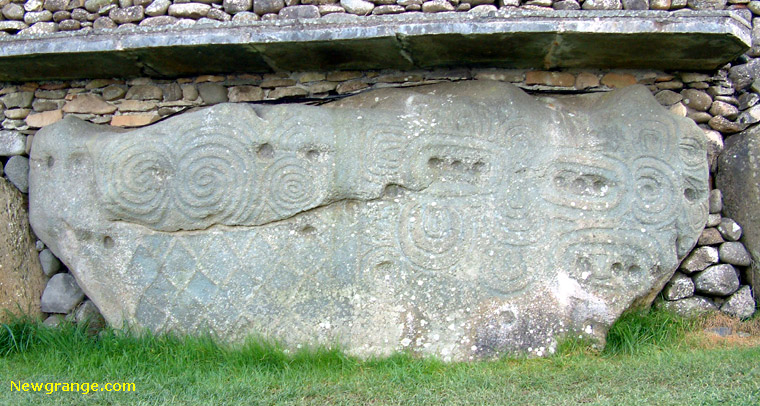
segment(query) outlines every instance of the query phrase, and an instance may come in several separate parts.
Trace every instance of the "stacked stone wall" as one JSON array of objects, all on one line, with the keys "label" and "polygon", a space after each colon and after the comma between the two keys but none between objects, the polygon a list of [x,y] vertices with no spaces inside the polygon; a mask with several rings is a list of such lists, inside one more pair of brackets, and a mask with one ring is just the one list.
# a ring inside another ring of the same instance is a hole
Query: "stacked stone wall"
[{"label": "stacked stone wall", "polygon": [[31,34],[49,33],[58,31],[105,30],[138,26],[159,26],[175,24],[191,25],[199,23],[268,21],[282,19],[312,19],[331,14],[347,13],[362,16],[407,13],[465,12],[486,14],[501,9],[550,10],[648,10],[676,11],[684,9],[701,10],[736,10],[746,12],[746,17],[751,19],[751,14],[760,11],[760,2],[744,0],[506,0],[262,0],[199,0],[195,1],[173,0],[0,0],[0,35]]}]

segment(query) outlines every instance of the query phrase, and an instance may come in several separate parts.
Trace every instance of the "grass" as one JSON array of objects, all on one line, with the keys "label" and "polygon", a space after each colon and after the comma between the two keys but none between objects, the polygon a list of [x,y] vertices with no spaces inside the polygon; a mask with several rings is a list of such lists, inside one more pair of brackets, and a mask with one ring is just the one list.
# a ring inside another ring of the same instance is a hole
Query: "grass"
[{"label": "grass", "polygon": [[[750,330],[760,327],[760,318],[743,323],[715,319],[688,321],[660,312],[625,314],[609,333],[605,350],[596,352],[587,341],[563,341],[556,356],[542,359],[506,359],[488,362],[454,363],[397,355],[384,359],[361,361],[334,350],[305,350],[290,355],[274,344],[255,339],[235,348],[219,344],[209,337],[186,337],[126,334],[107,329],[94,337],[86,328],[67,325],[51,330],[31,321],[17,320],[1,326],[0,333],[0,374],[4,390],[0,392],[0,405],[156,405],[361,404],[438,405],[442,404],[621,405],[760,405],[760,345],[749,336],[751,345],[713,345],[701,331],[706,326],[731,322],[735,331]],[[52,393],[11,391],[11,382],[134,382],[135,392]]]}]

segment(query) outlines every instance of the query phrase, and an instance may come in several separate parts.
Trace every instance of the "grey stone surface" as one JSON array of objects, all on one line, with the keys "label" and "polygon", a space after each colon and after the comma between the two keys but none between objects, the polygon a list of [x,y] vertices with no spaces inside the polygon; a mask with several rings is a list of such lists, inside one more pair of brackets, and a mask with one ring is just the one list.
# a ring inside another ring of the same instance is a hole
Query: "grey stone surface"
[{"label": "grey stone surface", "polygon": [[720,264],[709,267],[703,271],[696,274],[693,279],[696,292],[708,295],[721,296],[726,296],[736,291],[739,287],[740,283],[736,269],[731,264]]},{"label": "grey stone surface", "polygon": [[245,11],[250,11],[252,8],[253,0],[224,0],[223,5],[225,12],[230,14],[234,14]]},{"label": "grey stone surface", "polygon": [[722,218],[720,214],[709,214],[707,219],[706,226],[709,227],[717,227],[720,223],[722,220]]},{"label": "grey stone surface", "polygon": [[717,227],[717,229],[724,238],[729,241],[737,241],[740,239],[742,232],[741,226],[732,219],[728,218],[721,218],[720,224]]},{"label": "grey stone surface", "polygon": [[159,16],[166,15],[169,7],[172,4],[170,0],[154,0],[150,5],[145,8],[145,14],[152,17],[155,16]]},{"label": "grey stone surface", "polygon": [[18,188],[21,192],[26,193],[28,192],[29,160],[27,157],[21,156],[12,156],[6,163],[4,169],[5,175],[12,184]]},{"label": "grey stone surface", "polygon": [[71,274],[67,273],[61,273],[53,276],[49,281],[43,292],[41,300],[41,310],[46,313],[59,313],[64,314],[68,313],[76,307],[84,298],[84,294]]},{"label": "grey stone surface", "polygon": [[2,8],[2,12],[3,16],[9,20],[23,20],[24,12],[23,7],[16,3],[9,3]]},{"label": "grey stone surface", "polygon": [[750,287],[745,285],[743,286],[728,299],[719,309],[728,315],[742,319],[748,319],[754,314],[756,306]]},{"label": "grey stone surface", "polygon": [[202,83],[197,85],[197,89],[200,96],[204,103],[209,104],[215,104],[222,103],[228,101],[228,93],[226,88],[220,84],[216,83]]},{"label": "grey stone surface", "polygon": [[585,0],[582,5],[582,10],[618,10],[622,9],[622,4],[620,0]]},{"label": "grey stone surface", "polygon": [[7,109],[18,108],[27,108],[31,106],[34,98],[34,92],[14,92],[1,97],[0,100]]},{"label": "grey stone surface", "polygon": [[7,322],[10,315],[36,317],[40,316],[40,297],[47,281],[37,260],[37,254],[32,233],[30,232],[26,199],[17,189],[4,179],[0,178],[0,235],[0,321]]},{"label": "grey stone surface", "polygon": [[749,266],[751,262],[751,257],[744,245],[740,242],[725,242],[719,246],[719,253],[721,262],[739,266]]},{"label": "grey stone surface", "polygon": [[718,189],[714,189],[710,191],[709,202],[709,213],[721,213],[723,205],[722,202],[722,192]]},{"label": "grey stone surface", "polygon": [[546,355],[562,334],[580,332],[602,341],[610,324],[629,306],[650,304],[699,237],[707,217],[708,171],[702,133],[690,120],[669,115],[642,85],[603,94],[533,98],[510,84],[486,81],[471,81],[410,88],[375,90],[322,106],[222,104],[126,133],[68,118],[40,130],[35,137],[30,202],[34,231],[69,268],[110,323],[192,332],[205,327],[230,340],[265,331],[288,345],[337,343],[356,355],[384,354],[403,349],[459,360],[495,356],[509,351]]},{"label": "grey stone surface", "polygon": [[340,0],[341,6],[349,13],[363,16],[371,14],[371,13],[375,6],[372,2],[367,1],[363,0]]},{"label": "grey stone surface", "polygon": [[49,249],[43,249],[39,254],[39,259],[43,272],[46,276],[50,277],[54,275],[60,271],[61,267],[61,263]]},{"label": "grey stone surface", "polygon": [[145,9],[141,6],[133,6],[125,8],[114,9],[109,12],[109,16],[114,22],[118,24],[135,23],[141,21],[145,16]]},{"label": "grey stone surface", "polygon": [[702,233],[697,243],[699,246],[706,245],[716,245],[725,242],[720,232],[715,228],[706,228]]},{"label": "grey stone surface", "polygon": [[281,9],[285,7],[284,0],[253,0],[253,10],[255,14],[262,15],[272,13],[278,13]]},{"label": "grey stone surface", "polygon": [[687,4],[689,8],[696,10],[722,10],[726,6],[727,0],[688,0]]},{"label": "grey stone surface", "polygon": [[313,5],[298,5],[284,8],[279,11],[280,18],[285,19],[311,19],[320,17],[320,13],[318,7]]},{"label": "grey stone surface", "polygon": [[717,248],[705,246],[695,249],[684,259],[680,265],[680,269],[684,272],[688,274],[706,269],[710,265],[718,263],[719,259],[719,253]]},{"label": "grey stone surface", "polygon": [[18,131],[0,131],[0,156],[12,156],[24,154],[25,150],[26,136]]},{"label": "grey stone surface", "polygon": [[760,129],[756,126],[731,138],[731,142],[724,151],[719,158],[716,185],[722,190],[724,197],[724,212],[726,216],[735,220],[742,226],[742,240],[754,261],[746,275],[748,280],[744,281],[751,286],[756,301],[760,298],[758,294],[760,288]]},{"label": "grey stone surface", "polygon": [[84,300],[76,309],[74,313],[74,320],[78,323],[84,323],[88,324],[88,327],[98,329],[105,326],[105,321],[96,305],[90,300]]},{"label": "grey stone surface", "polygon": [[695,291],[695,287],[691,278],[680,272],[676,272],[669,282],[668,282],[663,290],[663,297],[667,300],[671,301],[678,300],[692,296]]},{"label": "grey stone surface", "polygon": [[[409,13],[361,18],[350,15],[331,14],[317,19],[235,22],[147,27],[129,27],[117,32],[96,29],[92,32],[63,32],[51,35],[31,36],[23,42],[11,37],[0,38],[0,80],[9,81],[67,79],[93,77],[123,77],[142,76],[147,70],[158,76],[177,76],[208,73],[374,69],[428,69],[455,65],[462,66],[517,68],[634,68],[688,70],[711,70],[742,54],[751,44],[751,31],[743,18],[725,11],[672,13],[653,11],[551,11],[501,10],[494,13]],[[211,6],[201,3],[171,4],[169,15],[182,18],[200,18],[206,16]],[[104,29],[115,25],[112,20],[98,20],[93,26]],[[254,1],[254,11],[261,14],[262,1]],[[267,13],[277,12],[282,8],[272,7]]]},{"label": "grey stone surface", "polygon": [[168,10],[168,14],[173,17],[184,18],[198,19],[206,16],[211,8],[211,6],[207,4],[201,3],[176,3],[169,6]]},{"label": "grey stone surface", "polygon": [[695,317],[713,312],[718,310],[718,308],[710,299],[700,296],[694,296],[674,301],[661,301],[657,303],[657,307],[685,317]]}]

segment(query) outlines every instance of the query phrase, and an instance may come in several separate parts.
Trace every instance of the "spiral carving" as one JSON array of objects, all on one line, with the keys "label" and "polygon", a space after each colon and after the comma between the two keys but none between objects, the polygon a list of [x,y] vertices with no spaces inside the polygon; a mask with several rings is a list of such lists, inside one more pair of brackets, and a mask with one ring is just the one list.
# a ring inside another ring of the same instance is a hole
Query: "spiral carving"
[{"label": "spiral carving", "polygon": [[673,169],[666,163],[658,159],[646,157],[637,159],[634,163],[634,173],[635,215],[642,222],[646,224],[659,224],[668,221],[674,217],[674,213],[678,208],[673,196],[677,196],[678,191]]},{"label": "spiral carving", "polygon": [[253,163],[246,145],[234,138],[216,134],[204,134],[195,138],[181,150],[178,162],[176,185],[176,206],[188,219],[196,221],[214,218],[221,222],[234,223],[244,221],[250,217],[250,212],[258,206]]},{"label": "spiral carving", "polygon": [[293,156],[284,156],[276,161],[268,170],[269,190],[268,202],[273,211],[281,216],[291,215],[299,211],[309,209],[319,202],[322,189],[320,179],[315,172],[303,164],[307,163]]},{"label": "spiral carving", "polygon": [[159,223],[165,215],[171,191],[169,186],[175,173],[174,161],[169,148],[161,143],[153,143],[147,146],[138,139],[122,138],[122,142],[115,142],[103,151],[100,161],[101,174],[98,184],[107,210],[118,219],[138,220],[150,223]]}]

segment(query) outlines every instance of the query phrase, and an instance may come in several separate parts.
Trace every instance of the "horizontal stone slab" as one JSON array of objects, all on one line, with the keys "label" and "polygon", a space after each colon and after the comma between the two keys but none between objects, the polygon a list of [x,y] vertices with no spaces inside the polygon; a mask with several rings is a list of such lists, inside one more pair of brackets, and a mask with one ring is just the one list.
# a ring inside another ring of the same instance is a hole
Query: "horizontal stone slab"
[{"label": "horizontal stone slab", "polygon": [[736,13],[725,11],[671,12],[649,11],[502,11],[476,15],[460,13],[368,16],[334,14],[311,20],[200,23],[190,26],[137,27],[31,35],[21,34],[0,39],[0,81],[144,76],[167,77],[211,73],[365,69],[421,69],[456,66],[519,68],[635,68],[711,70],[742,54],[751,46],[750,24]]}]

